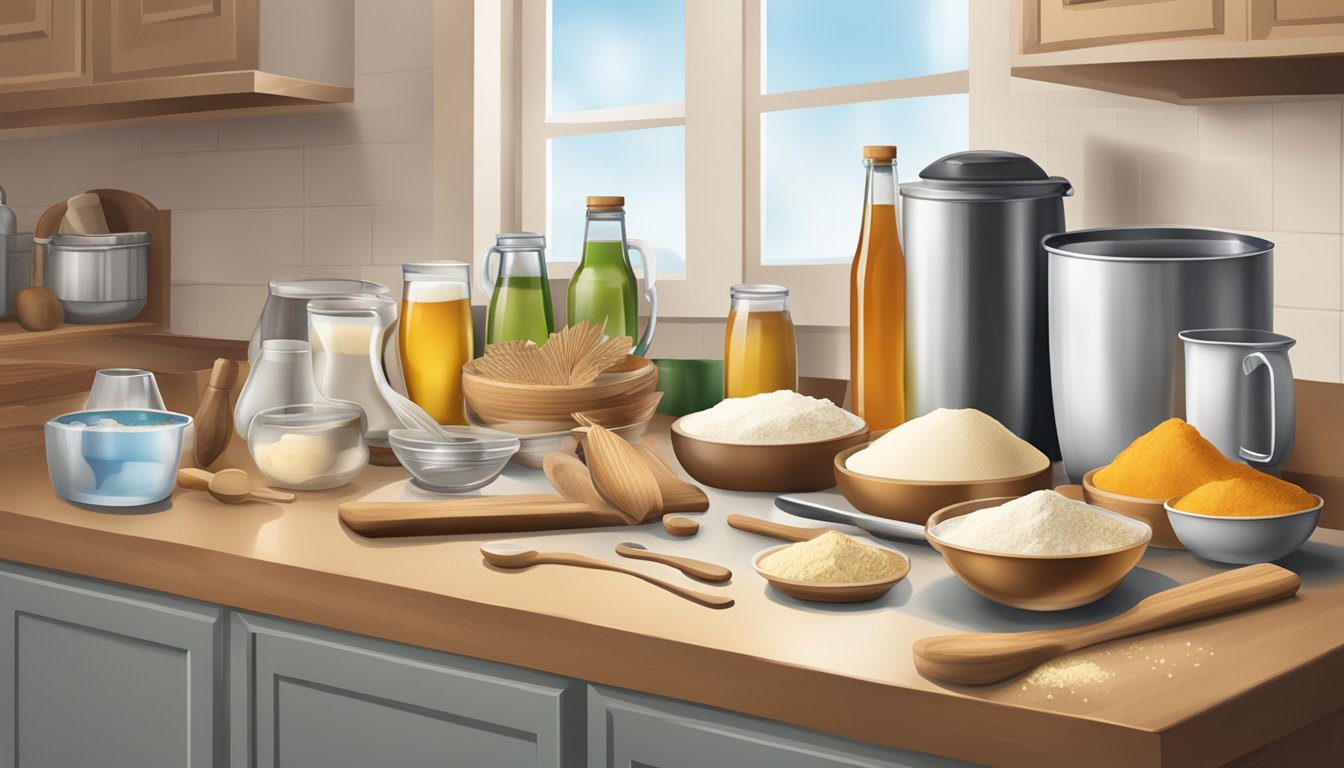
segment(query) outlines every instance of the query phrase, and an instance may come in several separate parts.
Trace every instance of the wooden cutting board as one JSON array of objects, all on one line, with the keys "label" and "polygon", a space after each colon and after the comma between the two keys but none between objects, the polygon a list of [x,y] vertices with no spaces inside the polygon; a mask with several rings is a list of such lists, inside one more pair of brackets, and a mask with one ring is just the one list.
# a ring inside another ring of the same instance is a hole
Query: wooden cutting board
[{"label": "wooden cutting board", "polygon": [[471,497],[440,501],[406,502],[379,501],[347,502],[339,505],[338,516],[350,529],[366,537],[380,537],[504,533],[629,525],[627,518],[612,510],[566,500],[559,495],[541,494],[526,494],[494,497]]}]

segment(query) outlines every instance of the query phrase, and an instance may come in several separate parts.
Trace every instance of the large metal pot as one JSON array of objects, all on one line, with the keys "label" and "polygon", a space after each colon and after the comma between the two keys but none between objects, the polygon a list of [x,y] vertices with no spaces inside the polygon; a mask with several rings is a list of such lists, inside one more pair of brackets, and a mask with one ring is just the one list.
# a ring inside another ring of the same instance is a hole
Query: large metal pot
[{"label": "large metal pot", "polygon": [[1050,235],[1042,241],[1049,254],[1050,361],[1056,420],[1066,472],[1075,483],[1089,470],[1107,464],[1129,443],[1169,417],[1184,417],[1184,359],[1180,331],[1203,328],[1241,328],[1273,330],[1273,242],[1245,235],[1211,230],[1171,228],[1105,228]]},{"label": "large metal pot", "polygon": [[906,348],[906,401],[908,417],[918,417],[938,408],[976,408],[992,416],[1053,459],[1059,458],[1051,390],[1046,305],[1046,259],[1040,243],[1043,236],[1065,230],[1063,198],[1073,193],[1068,180],[1050,176],[1028,157],[1008,152],[972,151],[945,156],[920,172],[922,181],[901,185],[903,243],[907,272]]},{"label": "large metal pot", "polygon": [[148,299],[148,253],[151,239],[147,231],[97,235],[58,234],[46,239],[34,239],[45,246],[45,283],[61,300],[67,323],[110,323],[130,320],[140,313]]}]

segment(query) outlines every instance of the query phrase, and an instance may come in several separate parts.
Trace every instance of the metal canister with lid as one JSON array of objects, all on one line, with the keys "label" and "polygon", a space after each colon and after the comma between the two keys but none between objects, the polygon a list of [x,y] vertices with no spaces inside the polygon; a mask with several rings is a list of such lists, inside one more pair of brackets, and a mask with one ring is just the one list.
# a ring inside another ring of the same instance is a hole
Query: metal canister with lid
[{"label": "metal canister with lid", "polygon": [[968,151],[945,156],[923,169],[919,181],[901,184],[901,225],[907,274],[906,321],[906,418],[918,417],[938,408],[975,408],[990,415],[1053,459],[1060,457],[1051,392],[1047,298],[1047,261],[1041,238],[1065,230],[1063,198],[1073,194],[1069,180],[1050,175],[1024,155],[1000,151]]}]

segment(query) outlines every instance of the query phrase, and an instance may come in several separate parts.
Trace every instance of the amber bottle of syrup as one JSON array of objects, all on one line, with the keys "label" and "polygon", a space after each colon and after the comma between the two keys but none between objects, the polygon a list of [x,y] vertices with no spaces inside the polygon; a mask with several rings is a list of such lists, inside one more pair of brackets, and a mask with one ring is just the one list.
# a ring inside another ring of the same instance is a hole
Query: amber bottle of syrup
[{"label": "amber bottle of syrup", "polygon": [[863,151],[866,181],[861,231],[851,273],[850,319],[851,359],[851,409],[875,431],[899,426],[905,418],[904,373],[904,341],[906,274],[904,257],[899,240],[896,206],[897,177],[896,172],[897,147],[892,146],[866,146]]}]

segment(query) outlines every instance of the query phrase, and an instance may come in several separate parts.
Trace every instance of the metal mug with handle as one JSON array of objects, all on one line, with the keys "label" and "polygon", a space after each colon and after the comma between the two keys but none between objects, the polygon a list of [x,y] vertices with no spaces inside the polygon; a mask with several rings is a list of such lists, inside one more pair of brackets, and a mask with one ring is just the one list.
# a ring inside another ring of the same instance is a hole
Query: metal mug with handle
[{"label": "metal mug with handle", "polygon": [[1287,351],[1297,342],[1292,338],[1261,329],[1189,329],[1178,334],[1185,348],[1185,390],[1187,421],[1229,458],[1270,470],[1281,464],[1291,452],[1295,438],[1295,409],[1293,375]]}]

